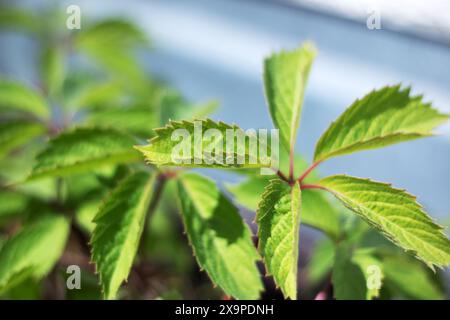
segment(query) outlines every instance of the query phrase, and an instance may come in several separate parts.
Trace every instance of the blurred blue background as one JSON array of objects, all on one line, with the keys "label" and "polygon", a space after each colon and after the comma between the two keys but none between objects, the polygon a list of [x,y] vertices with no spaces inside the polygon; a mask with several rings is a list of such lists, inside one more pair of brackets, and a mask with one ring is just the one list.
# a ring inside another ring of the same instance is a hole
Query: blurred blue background
[{"label": "blurred blue background", "polygon": [[[336,11],[315,7],[307,0],[308,6],[287,1],[163,0],[142,1],[71,0],[62,3],[77,4],[81,7],[82,17],[127,16],[141,25],[151,35],[154,50],[142,57],[151,73],[165,79],[180,90],[187,98],[198,102],[213,98],[221,100],[221,107],[213,118],[239,124],[242,128],[272,128],[264,99],[261,78],[263,58],[275,50],[294,47],[306,40],[312,40],[320,51],[312,70],[307,90],[299,134],[297,149],[310,160],[318,137],[336,117],[357,98],[382,85],[401,83],[412,86],[414,94],[424,93],[426,100],[432,101],[434,106],[445,112],[450,112],[450,47],[446,30],[433,33],[432,27],[423,32],[425,27],[412,22],[404,24],[402,29],[391,30],[394,24],[386,22],[381,10],[381,30],[369,30],[364,19],[350,19]],[[397,187],[405,188],[418,197],[420,202],[443,223],[447,225],[450,214],[450,125],[438,129],[439,136],[397,145],[380,150],[364,152],[331,160],[320,167],[322,174],[344,173],[391,182]],[[30,80],[35,75],[32,45],[25,39],[9,34],[1,34],[0,39],[0,73]],[[440,0],[435,12],[440,14],[450,7]],[[398,22],[394,13],[385,11],[388,22]],[[33,6],[42,4],[46,1],[18,1]],[[213,172],[214,176],[220,180],[226,177],[223,172]],[[226,180],[237,180],[236,176],[228,175]],[[416,9],[417,17],[421,16],[420,8]],[[407,9],[415,11],[412,3]]]}]

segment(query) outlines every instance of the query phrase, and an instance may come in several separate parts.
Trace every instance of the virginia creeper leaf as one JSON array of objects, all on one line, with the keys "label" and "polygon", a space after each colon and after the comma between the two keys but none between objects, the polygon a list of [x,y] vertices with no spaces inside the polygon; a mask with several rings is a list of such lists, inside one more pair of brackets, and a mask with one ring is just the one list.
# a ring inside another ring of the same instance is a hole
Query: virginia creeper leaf
[{"label": "virginia creeper leaf", "polygon": [[307,268],[308,271],[309,281],[315,285],[320,281],[324,280],[325,276],[332,270],[334,264],[335,250],[335,243],[331,240],[327,238],[319,240],[315,245]]},{"label": "virginia creeper leaf", "polygon": [[327,130],[318,141],[315,152],[314,161],[318,162],[336,156],[363,150],[377,148],[401,142],[432,135],[431,130],[448,120],[449,116],[440,113],[428,103],[423,102],[421,96],[410,97],[410,88],[402,89],[398,86],[389,86],[371,92],[361,99],[355,101]]},{"label": "virginia creeper leaf", "polygon": [[344,205],[357,214],[373,227],[381,232],[391,241],[405,250],[410,251],[419,259],[423,261],[431,268],[435,265],[441,267],[450,264],[450,242],[443,232],[442,228],[438,225],[426,214],[421,206],[417,203],[415,198],[403,190],[393,188],[389,185],[364,179],[341,175],[324,178],[318,184],[336,196]]},{"label": "virginia creeper leaf", "polygon": [[64,250],[69,231],[69,223],[67,219],[61,216],[43,216],[34,222],[26,226],[18,233],[6,241],[0,251],[0,291],[6,290],[26,279],[30,277],[38,280],[45,276],[52,268]]},{"label": "virginia creeper leaf", "polygon": [[[267,155],[260,155],[258,150],[256,154],[251,152],[250,139],[255,141],[256,150],[266,147],[267,142],[260,139],[256,134],[250,138],[246,136],[244,131],[235,125],[229,125],[222,122],[215,122],[209,119],[204,120],[186,121],[172,121],[163,128],[154,129],[156,136],[150,140],[150,144],[145,146],[136,146],[136,148],[144,154],[146,160],[150,163],[159,166],[206,167],[227,168],[251,168],[270,167],[271,163],[270,158],[270,149],[267,147]],[[233,148],[227,149],[227,145],[231,145],[227,137],[227,130],[233,134],[234,143]],[[245,143],[241,144],[239,143],[238,135],[245,138]],[[215,136],[205,137],[209,133],[218,134]],[[241,155],[242,161],[238,160]]]},{"label": "virginia creeper leaf", "polygon": [[15,110],[28,112],[40,117],[47,118],[50,114],[49,109],[46,103],[41,95],[32,89],[23,85],[19,83],[2,79],[4,80],[0,80],[0,109],[9,110]]},{"label": "virginia creeper leaf", "polygon": [[182,175],[178,183],[178,187],[183,219],[188,238],[200,267],[206,271],[213,282],[223,289],[225,293],[237,299],[258,299],[263,288],[259,273],[255,263],[260,258],[252,242],[251,232],[240,216],[237,209],[220,191],[213,181],[194,173],[187,173]]},{"label": "virginia creeper leaf", "polygon": [[92,258],[96,265],[97,272],[99,273],[105,299],[114,299],[120,286],[124,280],[126,280],[131,269],[138,247],[145,222],[145,218],[156,179],[154,174],[148,174],[144,172],[136,172],[127,177],[110,193],[94,218],[95,227],[92,236]]},{"label": "virginia creeper leaf", "polygon": [[41,67],[42,77],[44,80],[47,92],[51,95],[55,95],[58,94],[60,89],[64,82],[65,74],[66,71],[64,50],[60,47],[52,45],[48,45],[45,49],[42,55],[41,60]]},{"label": "virginia creeper leaf", "polygon": [[264,60],[264,77],[265,91],[270,113],[276,128],[280,129],[280,139],[282,143],[288,151],[294,146],[301,112],[306,84],[311,66],[317,52],[309,42],[298,49],[290,51],[283,51],[276,53]]},{"label": "virginia creeper leaf", "polygon": [[268,274],[273,275],[275,282],[281,289],[285,297],[292,299],[297,299],[297,279],[298,257],[301,196],[300,187],[298,183],[291,187],[282,181],[274,178],[266,188],[258,208],[256,217],[258,226],[259,248],[264,260]]},{"label": "virginia creeper leaf", "polygon": [[139,154],[132,148],[136,140],[130,136],[112,129],[94,128],[78,128],[63,133],[50,141],[48,145],[37,157],[29,179],[33,179],[48,176],[62,176],[81,172],[85,172],[101,166],[123,163],[127,163],[135,161],[139,159]]}]

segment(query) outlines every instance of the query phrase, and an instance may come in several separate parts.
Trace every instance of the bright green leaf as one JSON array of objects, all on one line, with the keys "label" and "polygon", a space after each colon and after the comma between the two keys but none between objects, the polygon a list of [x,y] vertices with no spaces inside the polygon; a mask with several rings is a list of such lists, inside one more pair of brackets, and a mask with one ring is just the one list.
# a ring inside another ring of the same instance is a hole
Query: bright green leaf
[{"label": "bright green leaf", "polygon": [[411,97],[409,88],[403,89],[398,86],[385,87],[379,90],[373,91],[361,99],[354,102],[329,128],[322,136],[317,144],[314,158],[315,162],[321,161],[338,155],[342,155],[362,150],[377,148],[401,142],[432,135],[431,130],[448,120],[449,116],[440,113],[431,107],[430,103],[424,103],[421,96]]},{"label": "bright green leaf", "polygon": [[381,232],[395,244],[412,253],[433,269],[433,265],[446,266],[450,263],[450,242],[446,237],[441,227],[435,223],[423,210],[414,197],[402,190],[392,188],[390,185],[348,176],[339,175],[322,179],[318,184],[333,194],[351,210],[357,214],[373,227]]},{"label": "bright green leaf", "polygon": [[258,235],[259,237],[259,249],[264,259],[268,274],[273,275],[275,282],[281,289],[285,297],[292,299],[297,299],[297,278],[298,258],[299,236],[301,197],[300,185],[296,184],[291,187],[282,181],[274,179],[270,182],[262,196],[257,212]]},{"label": "bright green leaf", "polygon": [[4,80],[0,80],[0,109],[9,110],[14,111],[15,110],[28,112],[36,115],[42,117],[46,118],[50,115],[49,109],[46,103],[41,95],[32,89],[27,87],[22,84],[2,79]]},{"label": "bright green leaf", "polygon": [[33,223],[26,226],[17,234],[11,237],[2,247],[0,253],[0,291],[6,290],[30,277],[38,280],[45,276],[52,268],[64,250],[69,231],[69,223],[67,219],[61,216],[43,216]]},{"label": "bright green leaf", "polygon": [[305,89],[310,69],[313,61],[316,55],[316,50],[309,42],[298,49],[291,51],[283,51],[274,54],[266,59],[264,63],[264,80],[266,96],[268,102],[269,110],[276,128],[280,129],[280,139],[282,143],[288,151],[294,146],[302,107]]},{"label": "bright green leaf", "polygon": [[[159,166],[170,166],[222,168],[251,168],[270,167],[271,163],[270,154],[270,150],[267,150],[267,155],[263,156],[251,152],[250,142],[253,138],[256,146],[255,150],[260,150],[260,148],[265,148],[268,142],[261,139],[256,135],[246,135],[244,131],[235,125],[229,125],[222,122],[215,122],[209,119],[204,120],[188,121],[173,121],[164,127],[154,130],[156,136],[150,140],[150,144],[145,146],[136,146],[136,148],[144,154],[146,160],[150,163]],[[233,141],[227,139],[227,130],[233,134]],[[244,143],[240,143],[238,136],[243,137]],[[227,151],[227,145],[231,145],[234,147]],[[212,133],[211,137],[206,137],[208,133]]]},{"label": "bright green leaf", "polygon": [[6,122],[0,122],[0,158],[4,157],[10,152],[28,142],[34,138],[44,133],[47,129],[42,124],[34,122],[21,120],[13,120]]},{"label": "bright green leaf", "polygon": [[252,242],[251,232],[240,216],[236,207],[222,194],[213,181],[194,173],[186,173],[181,176],[178,186],[183,219],[187,234],[200,267],[206,271],[213,282],[223,289],[225,293],[237,299],[258,299],[263,288],[259,273],[255,262],[260,258]]},{"label": "bright green leaf", "polygon": [[137,251],[144,225],[146,213],[149,205],[156,178],[154,174],[150,175],[144,172],[136,172],[123,180],[108,196],[94,219],[95,227],[92,237],[92,258],[96,265],[97,272],[99,273],[104,295],[106,299],[114,299],[120,286],[124,280],[126,280],[131,269]]},{"label": "bright green leaf", "polygon": [[123,133],[111,129],[89,128],[78,128],[61,134],[49,142],[48,146],[37,157],[29,179],[33,179],[48,176],[62,176],[76,173],[89,171],[99,167],[113,164],[133,162],[139,160],[139,154],[132,148],[136,141],[131,137]]}]

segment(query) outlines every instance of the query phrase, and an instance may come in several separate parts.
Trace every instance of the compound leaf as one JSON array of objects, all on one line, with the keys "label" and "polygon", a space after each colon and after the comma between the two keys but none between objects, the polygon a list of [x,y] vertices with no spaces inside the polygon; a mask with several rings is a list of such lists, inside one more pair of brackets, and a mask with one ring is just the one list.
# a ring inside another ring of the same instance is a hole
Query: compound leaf
[{"label": "compound leaf", "polygon": [[285,297],[292,299],[297,299],[297,274],[299,230],[300,222],[301,192],[300,187],[298,183],[291,187],[280,180],[276,179],[270,181],[263,194],[257,212],[258,235],[259,237],[259,249],[262,255],[269,274],[273,275],[275,282],[281,289]]},{"label": "compound leaf", "polygon": [[404,89],[398,86],[388,86],[370,93],[361,99],[354,102],[327,130],[321,137],[317,144],[314,159],[316,163],[335,156],[342,155],[363,150],[376,148],[431,135],[431,130],[448,120],[449,116],[440,113],[431,107],[430,103],[424,103],[421,96],[410,97],[410,88]]},{"label": "compound leaf", "polygon": [[155,174],[150,174],[143,172],[136,172],[127,177],[110,193],[94,218],[95,227],[92,236],[92,258],[96,265],[97,272],[100,274],[100,279],[105,299],[114,299],[122,282],[127,279],[135,257],[145,222],[146,213],[151,199],[152,192],[155,182]]},{"label": "compound leaf", "polygon": [[303,101],[304,93],[310,69],[316,54],[316,51],[310,42],[297,49],[292,51],[282,51],[274,54],[264,60],[264,77],[265,91],[270,113],[276,128],[280,129],[280,138],[282,143],[289,152],[295,143]]},{"label": "compound leaf", "polygon": [[252,242],[251,232],[240,216],[237,209],[220,191],[214,182],[200,175],[192,173],[187,173],[182,175],[178,183],[179,198],[181,205],[181,211],[186,231],[200,267],[206,271],[213,282],[223,289],[225,293],[237,299],[258,299],[263,288],[259,273],[255,263],[260,258]]},{"label": "compound leaf", "polygon": [[389,185],[364,179],[341,175],[324,178],[318,184],[336,196],[344,205],[357,214],[373,227],[381,232],[392,242],[405,250],[410,251],[419,259],[423,261],[431,268],[435,265],[441,267],[450,264],[450,242],[443,232],[442,228],[438,225],[426,214],[421,206],[417,203],[415,198],[403,190],[393,188]]},{"label": "compound leaf", "polygon": [[28,179],[29,180],[46,176],[63,176],[75,173],[84,172],[106,165],[131,162],[139,160],[139,154],[132,147],[137,141],[130,136],[112,129],[96,128],[78,128],[63,133],[51,140],[45,149],[36,157],[36,162]]}]

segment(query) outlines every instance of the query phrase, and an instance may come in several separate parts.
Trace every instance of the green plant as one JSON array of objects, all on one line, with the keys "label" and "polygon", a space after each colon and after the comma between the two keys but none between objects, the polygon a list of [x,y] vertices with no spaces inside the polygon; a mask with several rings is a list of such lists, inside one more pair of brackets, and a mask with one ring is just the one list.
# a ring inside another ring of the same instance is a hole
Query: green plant
[{"label": "green plant", "polygon": [[[41,79],[36,88],[7,78],[0,81],[0,295],[7,298],[42,297],[40,284],[60,278],[62,267],[81,263],[88,273],[82,277],[83,294],[67,293],[67,298],[99,298],[99,291],[88,259],[94,261],[104,299],[146,297],[135,293],[131,280],[125,291],[119,288],[134,270],[141,283],[142,264],[164,251],[185,275],[188,268],[183,260],[183,251],[171,227],[177,222],[169,214],[177,197],[185,230],[199,265],[226,294],[238,299],[258,299],[264,289],[256,263],[262,254],[266,268],[287,298],[297,299],[298,242],[300,221],[322,231],[329,237],[319,243],[309,266],[311,282],[321,282],[331,271],[334,296],[339,299],[407,296],[414,298],[441,298],[443,291],[425,268],[370,231],[376,229],[401,248],[409,251],[432,268],[449,265],[450,253],[449,240],[409,194],[388,185],[346,176],[319,177],[312,170],[331,157],[431,135],[432,129],[447,119],[417,97],[411,97],[408,90],[396,86],[380,89],[355,102],[326,132],[318,142],[313,164],[309,166],[294,151],[304,91],[315,51],[310,44],[293,51],[277,53],[265,60],[264,80],[270,113],[279,132],[283,148],[276,177],[259,175],[259,167],[272,167],[265,161],[252,162],[251,142],[246,139],[243,150],[218,148],[226,141],[214,137],[195,139],[196,124],[220,134],[243,131],[236,126],[210,120],[193,120],[206,117],[217,106],[213,101],[195,109],[173,89],[144,72],[133,52],[140,47],[149,47],[144,34],[132,23],[117,18],[90,22],[78,32],[67,31],[59,11],[47,11],[47,24],[39,23],[39,15],[17,9],[1,8],[1,24],[23,30],[39,42]],[[200,174],[168,166],[222,168],[245,174],[246,180],[240,184],[226,186],[238,202],[257,212],[259,251],[253,245],[251,230],[240,216],[238,208],[213,181]],[[368,286],[374,265],[382,270],[383,286]],[[172,298],[184,295],[176,290],[155,293],[151,297]],[[171,138],[178,128],[188,134],[182,145]],[[174,162],[173,150],[182,151],[184,163]],[[333,194],[349,211],[329,198],[323,191]],[[144,137],[153,137],[149,146],[139,145]],[[415,285],[400,271],[407,267]],[[140,150],[151,165],[142,164]],[[214,162],[218,156],[231,162]],[[267,143],[257,138],[258,147]],[[153,130],[171,120],[167,126]],[[236,163],[240,156],[246,161]],[[200,144],[204,152],[195,149]]]},{"label": "green plant", "polygon": [[[200,151],[195,150],[195,123],[187,121],[170,122],[166,127],[156,130],[156,135],[147,146],[138,147],[149,163],[156,165],[164,172],[166,166],[243,168],[249,177],[243,184],[228,188],[240,202],[257,211],[256,222],[258,226],[259,252],[263,258],[267,272],[272,276],[286,298],[297,299],[297,277],[299,226],[303,222],[324,231],[334,243],[329,255],[334,257],[332,276],[335,297],[344,299],[355,298],[363,299],[378,296],[381,285],[368,286],[374,265],[380,277],[397,279],[379,259],[386,259],[393,251],[381,254],[373,248],[358,248],[358,239],[368,231],[363,227],[340,230],[340,209],[336,209],[321,192],[331,193],[348,209],[399,247],[411,253],[431,268],[447,266],[450,261],[450,244],[441,227],[433,221],[411,195],[404,191],[379,182],[342,175],[332,176],[320,179],[311,174],[319,164],[333,157],[358,151],[376,148],[431,135],[431,130],[448,119],[448,115],[441,114],[423,101],[421,96],[410,96],[410,89],[404,89],[399,85],[386,87],[373,91],[361,99],[355,101],[324,133],[317,144],[313,163],[306,167],[303,160],[296,160],[294,149],[304,93],[309,71],[316,53],[312,45],[307,44],[297,50],[277,52],[264,61],[264,81],[269,110],[287,156],[282,155],[281,162],[289,162],[276,172],[279,177],[274,179],[257,175],[252,165],[223,162],[200,163],[199,158],[209,158],[212,149],[213,159],[237,159],[237,148],[226,149],[224,145],[228,137],[214,140],[204,138],[197,144]],[[251,248],[251,236],[237,215],[237,210],[217,188],[213,182],[197,173],[179,173],[177,177],[181,210],[189,238],[199,264],[226,293],[236,298],[251,299],[259,296],[262,286],[256,275],[255,263],[258,255]],[[225,130],[237,127],[206,120],[198,121],[205,130],[213,129],[225,136]],[[173,134],[178,128],[187,132],[182,155],[173,151],[180,143]],[[242,154],[248,159],[250,144],[246,143]],[[208,144],[214,146],[206,151]],[[298,169],[304,173],[296,175]],[[261,162],[260,167],[268,166]],[[380,273],[384,266],[385,274]],[[223,241],[227,244],[225,251]]]}]

